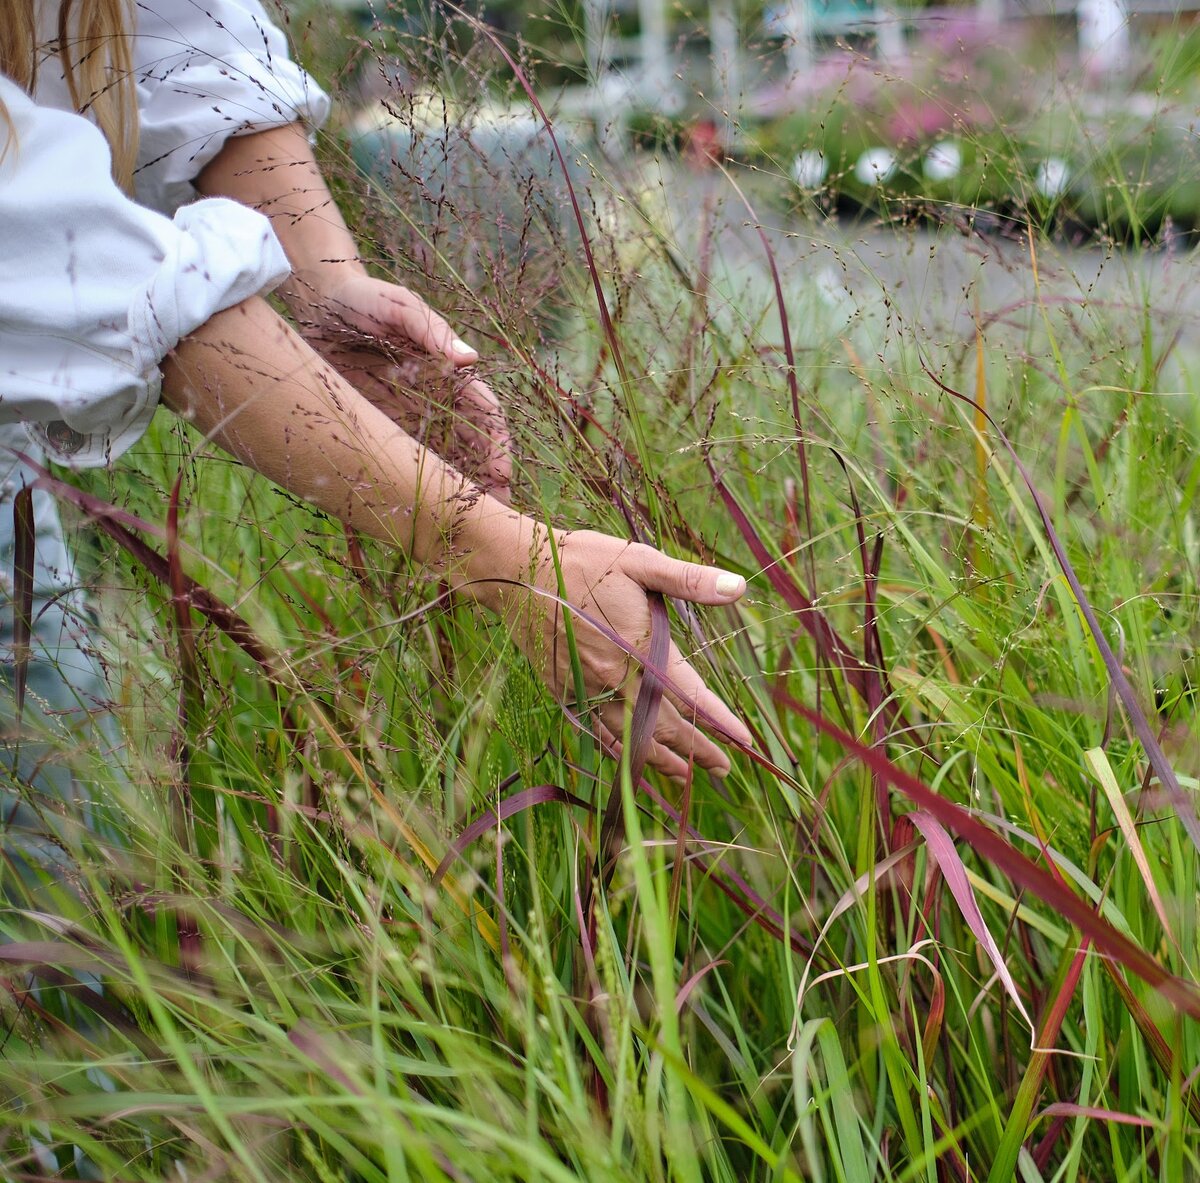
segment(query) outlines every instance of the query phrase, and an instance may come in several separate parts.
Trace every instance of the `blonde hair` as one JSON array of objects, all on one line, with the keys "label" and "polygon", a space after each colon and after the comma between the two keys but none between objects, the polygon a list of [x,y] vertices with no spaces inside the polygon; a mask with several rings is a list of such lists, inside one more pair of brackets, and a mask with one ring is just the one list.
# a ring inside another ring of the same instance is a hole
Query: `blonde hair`
[{"label": "blonde hair", "polygon": [[[114,177],[127,191],[131,188],[137,153],[137,132],[135,82],[130,51],[132,0],[61,0],[58,24],[58,49],[70,96],[77,111],[90,115],[108,140],[112,152]],[[0,0],[0,70],[29,93],[35,87],[39,52],[33,0]],[[15,131],[8,113],[0,101],[0,123],[8,127],[0,157],[15,144]]]}]

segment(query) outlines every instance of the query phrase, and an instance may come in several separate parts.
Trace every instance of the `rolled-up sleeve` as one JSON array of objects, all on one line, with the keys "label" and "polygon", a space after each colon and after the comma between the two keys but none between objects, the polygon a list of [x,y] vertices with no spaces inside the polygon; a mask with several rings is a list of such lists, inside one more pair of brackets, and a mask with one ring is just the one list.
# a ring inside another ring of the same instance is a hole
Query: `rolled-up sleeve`
[{"label": "rolled-up sleeve", "polygon": [[276,286],[288,273],[287,260],[265,216],[233,202],[211,198],[182,208],[173,220],[130,201],[111,181],[109,148],[97,129],[80,116],[35,104],[22,90],[0,76],[0,93],[17,133],[0,162],[0,422],[19,421],[53,459],[79,468],[104,464],[131,445],[146,428],[160,396],[160,363],[178,341],[223,309]]},{"label": "rolled-up sleeve", "polygon": [[230,137],[297,121],[319,125],[328,115],[329,100],[311,78],[290,59],[284,35],[267,17],[258,0],[142,0],[137,6],[137,30],[134,51],[141,133],[139,166],[135,179],[139,201],[168,213],[194,195],[190,183]]}]

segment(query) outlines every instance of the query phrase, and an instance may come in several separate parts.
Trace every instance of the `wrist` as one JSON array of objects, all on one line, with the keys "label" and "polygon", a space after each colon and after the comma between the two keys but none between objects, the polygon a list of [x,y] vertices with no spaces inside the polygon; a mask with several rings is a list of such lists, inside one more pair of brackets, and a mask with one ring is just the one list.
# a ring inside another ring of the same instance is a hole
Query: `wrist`
[{"label": "wrist", "polygon": [[304,264],[293,263],[291,274],[277,290],[293,317],[304,327],[317,327],[340,320],[340,295],[349,283],[367,276],[365,267],[359,258],[317,260]]},{"label": "wrist", "polygon": [[538,575],[548,558],[548,529],[534,518],[517,511],[485,493],[478,498],[457,531],[461,560],[450,574],[451,585],[474,602],[501,615],[518,590],[513,584],[536,584]]}]

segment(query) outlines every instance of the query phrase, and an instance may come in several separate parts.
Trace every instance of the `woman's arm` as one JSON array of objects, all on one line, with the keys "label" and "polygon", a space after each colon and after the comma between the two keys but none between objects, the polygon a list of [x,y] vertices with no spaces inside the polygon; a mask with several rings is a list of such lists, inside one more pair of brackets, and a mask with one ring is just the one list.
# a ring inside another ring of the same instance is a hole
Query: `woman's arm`
[{"label": "woman's arm", "polygon": [[[440,360],[446,370],[433,385],[445,388],[453,432],[453,461],[469,465],[488,488],[506,490],[512,475],[508,431],[499,401],[488,386],[469,375],[456,380],[451,368],[471,366],[479,354],[459,338],[448,322],[408,288],[369,276],[315,159],[307,133],[298,122],[230,139],[196,179],[196,188],[205,195],[230,197],[267,215],[292,266],[292,275],[278,290],[305,337],[329,361],[388,414],[407,427],[416,425],[428,394],[427,365],[405,363],[393,350],[415,345],[425,356]],[[419,381],[407,380],[406,369],[416,368]]]},{"label": "woman's arm", "polygon": [[456,547],[464,529],[487,511],[506,521],[519,516],[500,507],[451,467],[419,444],[354,390],[260,297],[218,314],[179,344],[163,365],[163,402],[252,468],[354,528],[403,549],[418,562],[438,565],[456,581],[468,577]]},{"label": "woman's arm", "polygon": [[301,324],[340,315],[349,326],[371,333],[399,332],[419,347],[456,365],[468,365],[478,360],[478,352],[459,339],[447,322],[407,288],[369,278],[354,241],[320,171],[304,126],[293,123],[230,139],[196,179],[196,189],[205,195],[231,197],[267,215],[293,267],[292,277],[277,290]]},{"label": "woman's arm", "polygon": [[[504,617],[518,643],[559,696],[566,697],[570,684],[562,616],[553,599],[512,586],[517,581],[555,594],[559,578],[551,561],[546,527],[502,504],[413,440],[346,382],[258,297],[219,314],[181,343],[163,367],[163,401],[244,462],[319,508],[439,569],[458,590]],[[700,603],[723,604],[737,600],[746,586],[739,576],[669,558],[652,548],[586,531],[556,534],[565,599],[605,623],[642,653],[651,632],[647,589]],[[671,645],[666,671],[680,692],[663,703],[650,760],[668,775],[684,777],[689,759],[720,774],[728,769],[728,757],[691,722],[695,710],[712,719],[727,738],[749,743],[749,732]],[[627,700],[635,693],[638,678],[622,650],[576,617],[575,634],[589,695],[617,692],[601,710],[601,724],[613,737],[623,734]]]}]

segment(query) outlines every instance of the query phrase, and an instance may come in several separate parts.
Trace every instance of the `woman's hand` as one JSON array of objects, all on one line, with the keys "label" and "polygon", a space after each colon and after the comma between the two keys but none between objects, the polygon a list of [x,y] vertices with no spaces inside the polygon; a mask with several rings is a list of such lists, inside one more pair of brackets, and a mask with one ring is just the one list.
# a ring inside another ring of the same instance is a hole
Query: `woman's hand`
[{"label": "woman's hand", "polygon": [[[536,578],[539,586],[557,593],[559,572],[565,599],[582,613],[606,624],[642,658],[648,653],[652,626],[648,591],[701,604],[728,604],[742,596],[746,582],[739,576],[713,568],[674,559],[653,548],[588,530],[558,535],[558,572],[545,554]],[[753,741],[748,729],[704,681],[671,640],[663,672],[670,684],[660,704],[648,762],[670,777],[685,779],[691,761],[721,776],[730,770],[728,755],[697,728],[698,715],[706,716],[705,726],[745,745]],[[572,623],[576,651],[583,671],[584,691],[591,697],[608,695],[598,712],[601,735],[613,745],[625,730],[628,706],[635,700],[642,681],[641,661],[632,657],[576,614]],[[543,672],[553,692],[566,701],[572,696],[573,679],[561,605],[549,600],[542,619]]]},{"label": "woman's hand", "polygon": [[[543,530],[535,535],[526,535],[525,554],[530,555],[531,582],[546,595],[530,595],[505,586],[497,595],[480,595],[507,620],[519,645],[561,702],[574,699],[574,680],[560,596],[573,606],[572,630],[587,697],[602,700],[597,712],[602,738],[615,745],[625,731],[627,710],[634,700],[642,681],[642,663],[585,620],[584,615],[603,623],[643,660],[648,653],[651,629],[649,591],[696,603],[717,605],[735,602],[745,592],[745,581],[739,576],[718,569],[674,559],[651,547],[590,531],[556,533],[557,568]],[[731,767],[726,753],[698,729],[698,722],[723,738],[746,744],[753,742],[748,729],[712,690],[671,641],[662,671],[668,680],[647,759],[655,768],[676,779],[686,779],[691,761],[721,776]]]},{"label": "woman's hand", "polygon": [[308,342],[376,407],[416,438],[502,500],[507,501],[512,472],[510,437],[503,410],[495,393],[468,369],[479,355],[457,337],[447,322],[406,288],[357,273],[331,289],[307,291],[304,300],[293,299],[293,309]]},{"label": "woman's hand", "polygon": [[312,290],[304,299],[313,322],[312,331],[319,338],[323,335],[352,334],[393,344],[415,346],[432,358],[439,358],[456,367],[472,365],[479,360],[477,352],[458,337],[447,321],[435,312],[418,296],[406,287],[369,276],[358,267],[350,267],[336,279],[317,282],[317,275],[311,276]]}]

